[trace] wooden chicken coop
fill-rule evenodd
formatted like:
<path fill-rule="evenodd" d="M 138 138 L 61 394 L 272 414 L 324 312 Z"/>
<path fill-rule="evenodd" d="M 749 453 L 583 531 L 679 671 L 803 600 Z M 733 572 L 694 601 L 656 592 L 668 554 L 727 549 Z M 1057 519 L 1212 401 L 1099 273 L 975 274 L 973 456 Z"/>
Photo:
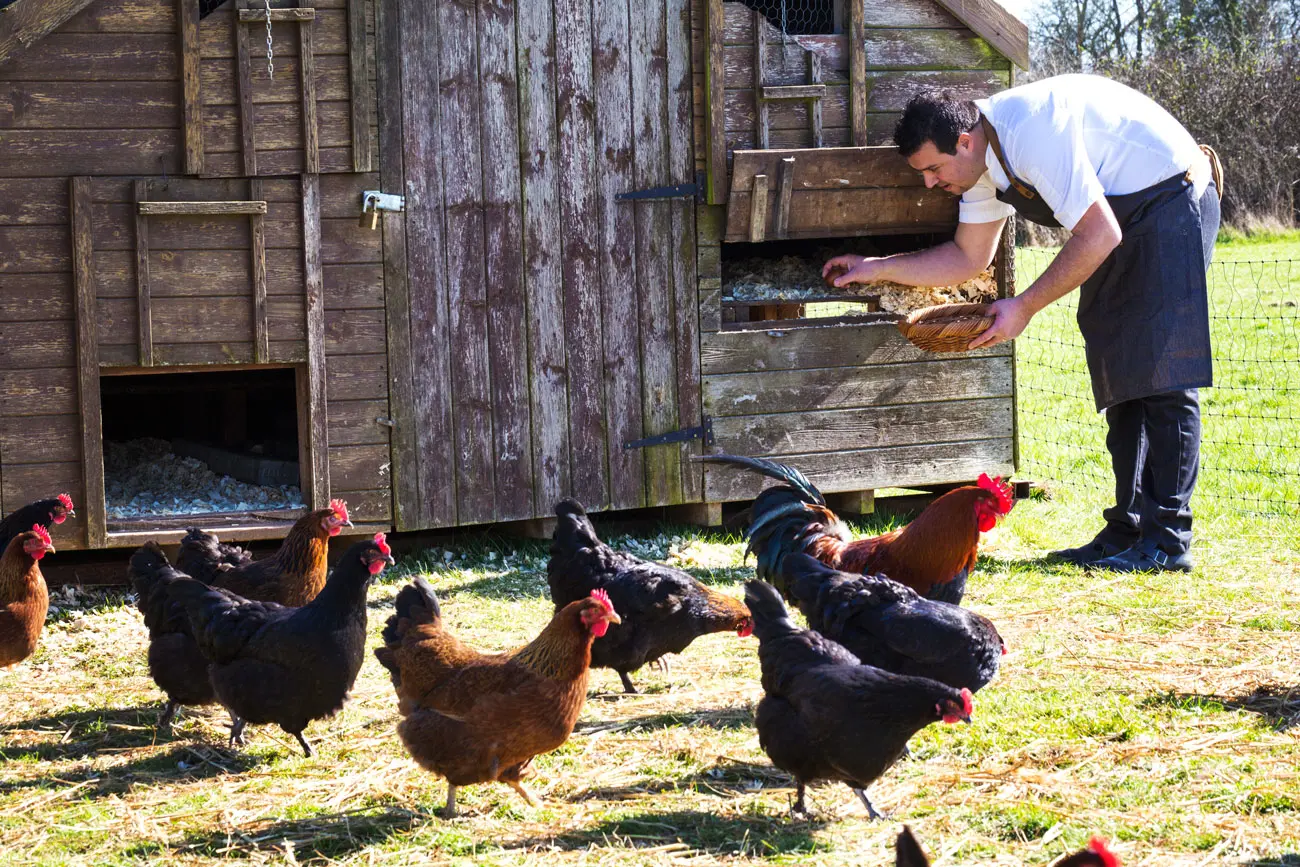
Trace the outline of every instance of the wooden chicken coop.
<path fill-rule="evenodd" d="M 814 262 L 827 246 L 870 251 L 913 249 L 952 235 L 956 201 L 926 189 L 887 143 L 903 103 L 920 85 L 945 84 L 974 95 L 1006 88 L 1028 54 L 1025 28 L 990 0 L 802 0 L 797 23 L 771 1 L 664 0 L 645 6 L 577 0 L 12 0 L 0 3 L 0 510 L 66 489 L 76 500 L 78 517 L 55 530 L 60 547 L 127 547 L 201 523 L 232 539 L 277 538 L 303 510 L 342 496 L 359 528 L 417 529 L 542 518 L 566 495 L 595 510 L 688 505 L 714 515 L 720 502 L 753 497 L 759 480 L 691 460 L 706 448 L 791 461 L 828 492 L 949 483 L 1014 468 L 1016 439 L 1012 347 L 941 357 L 915 350 L 869 302 L 826 315 L 821 304 L 755 302 L 728 295 L 724 276 L 735 262 L 772 255 Z M 1005 243 L 995 264 L 1001 293 L 1012 290 L 1014 262 Z M 209 470 L 240 485 L 200 491 Z"/>

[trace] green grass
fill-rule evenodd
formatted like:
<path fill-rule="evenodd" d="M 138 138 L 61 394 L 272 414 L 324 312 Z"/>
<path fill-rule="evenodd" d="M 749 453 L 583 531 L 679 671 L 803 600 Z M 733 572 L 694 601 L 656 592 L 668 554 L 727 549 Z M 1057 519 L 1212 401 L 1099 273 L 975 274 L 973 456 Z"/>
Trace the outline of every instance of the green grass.
<path fill-rule="evenodd" d="M 543 805 L 530 808 L 502 785 L 461 789 L 462 817 L 441 818 L 446 785 L 410 762 L 395 736 L 396 709 L 388 677 L 370 657 L 342 714 L 307 729 L 319 756 L 306 760 L 289 737 L 270 727 L 254 727 L 246 750 L 227 750 L 224 713 L 211 709 L 186 710 L 171 734 L 154 731 L 162 701 L 143 664 L 147 635 L 138 615 L 121 594 L 95 594 L 52 618 L 35 657 L 0 674 L 0 858 L 6 865 L 267 864 L 760 864 L 877 865 L 892 863 L 892 842 L 902 821 L 911 825 L 938 865 L 1046 864 L 1098 833 L 1110 839 L 1126 865 L 1280 864 L 1300 854 L 1300 780 L 1295 722 L 1300 718 L 1300 538 L 1290 517 L 1237 507 L 1231 479 L 1206 470 L 1198 511 L 1197 570 L 1190 576 L 1108 576 L 1042 563 L 1041 553 L 1094 530 L 1104 477 L 1098 418 L 1083 406 L 1053 407 L 1095 438 L 1084 448 L 1053 455 L 1046 444 L 1058 436 L 1034 393 L 1021 391 L 1026 474 L 1068 458 L 1075 471 L 1050 480 L 1050 496 L 1024 501 L 985 540 L 967 604 L 995 620 L 1011 650 L 997 679 L 976 696 L 974 726 L 929 726 L 912 741 L 912 754 L 871 787 L 873 802 L 891 818 L 871 823 L 847 787 L 824 784 L 810 789 L 811 820 L 791 819 L 792 781 L 767 761 L 750 722 L 760 691 L 754 640 L 710 635 L 673 660 L 671 672 L 637 672 L 644 695 L 622 696 L 616 674 L 597 671 L 577 731 L 562 749 L 537 759 L 532 787 Z M 530 640 L 548 619 L 544 543 L 459 532 L 454 542 L 404 557 L 369 597 L 372 645 L 402 581 L 413 572 L 425 573 L 439 591 L 450 628 L 481 648 L 505 648 Z M 734 535 L 685 527 L 607 526 L 610 543 L 678 564 L 730 594 L 752 573 Z M 1291 283 L 1242 292 L 1242 303 L 1267 311 L 1269 300 L 1297 296 Z M 1034 321 L 1032 338 L 1070 337 L 1065 311 Z M 1222 261 L 1262 258 L 1267 247 L 1232 243 L 1221 252 Z M 1259 340 L 1259 358 L 1280 360 L 1295 349 Z M 854 528 L 873 533 L 898 520 L 879 515 Z M 1296 240 L 1268 255 L 1300 258 Z M 1028 339 L 1018 349 L 1027 364 L 1036 344 Z M 1242 405 L 1281 398 L 1259 391 Z M 1021 388 L 1035 370 L 1021 366 Z"/>

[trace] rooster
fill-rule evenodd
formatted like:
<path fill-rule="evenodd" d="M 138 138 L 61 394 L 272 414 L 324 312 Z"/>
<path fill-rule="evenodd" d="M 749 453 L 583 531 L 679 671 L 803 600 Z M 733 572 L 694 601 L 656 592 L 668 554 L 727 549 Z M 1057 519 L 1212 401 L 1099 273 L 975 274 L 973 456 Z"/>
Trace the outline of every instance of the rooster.
<path fill-rule="evenodd" d="M 17 535 L 27 531 L 37 524 L 48 532 L 52 525 L 62 524 L 68 517 L 75 517 L 72 500 L 68 494 L 63 493 L 54 497 L 36 501 L 18 509 L 0 521 L 0 552 L 5 551 L 12 539 Z"/>
<path fill-rule="evenodd" d="M 232 714 L 230 745 L 243 744 L 245 724 L 276 724 L 295 737 L 308 758 L 314 753 L 302 733 L 310 721 L 335 714 L 342 706 L 363 664 L 366 630 L 366 593 L 373 580 L 393 558 L 383 532 L 357 543 L 346 550 L 320 593 L 308 604 L 297 608 L 243 599 L 228 590 L 209 586 L 189 578 L 169 576 L 166 597 L 184 610 L 193 637 L 208 663 L 208 674 L 216 697 Z"/>
<path fill-rule="evenodd" d="M 981 474 L 976 485 L 964 486 L 940 496 L 908 525 L 872 538 L 854 541 L 847 526 L 828 508 L 821 492 L 797 469 L 764 459 L 719 454 L 704 456 L 702 460 L 744 467 L 785 483 L 763 491 L 752 505 L 747 551 L 756 554 L 758 576 L 774 584 L 790 600 L 791 595 L 780 565 L 785 554 L 801 550 L 841 572 L 881 574 L 912 588 L 924 597 L 954 604 L 961 602 L 968 577 L 976 562 L 980 532 L 989 531 L 1013 506 L 1010 487 L 1000 479 Z"/>
<path fill-rule="evenodd" d="M 560 747 L 568 739 L 585 700 L 593 642 L 621 620 L 603 589 L 563 606 L 534 641 L 509 653 L 485 654 L 470 648 L 444 629 L 439 602 L 423 577 L 400 590 L 382 636 L 384 646 L 374 650 L 378 660 L 390 673 L 403 719 L 397 729 L 404 746 L 419 765 L 448 779 L 446 816 L 455 816 L 457 787 L 489 781 L 503 781 L 533 806 L 536 801 L 523 785 L 532 758 Z"/>
<path fill-rule="evenodd" d="M 850 574 L 837 571 L 803 553 L 786 555 L 782 573 L 790 580 L 790 592 L 813 630 L 845 647 L 864 663 L 893 672 L 923 677 L 976 692 L 993 678 L 1007 649 L 993 623 L 978 613 L 944 602 L 924 599 L 910 588 L 883 576 Z"/>
<path fill-rule="evenodd" d="M 8 667 L 24 660 L 34 652 L 48 612 L 48 590 L 38 562 L 47 554 L 55 550 L 48 532 L 37 522 L 28 531 L 15 534 L 0 554 L 0 667 Z"/>
<path fill-rule="evenodd" d="M 556 505 L 557 523 L 548 564 L 548 583 L 557 611 L 597 589 L 604 590 L 623 620 L 592 645 L 592 667 L 617 670 L 626 693 L 637 693 L 628 675 L 648 662 L 655 662 L 668 653 L 679 653 L 698 637 L 715 632 L 734 631 L 743 638 L 753 631 L 749 611 L 736 599 L 706 587 L 685 572 L 612 549 L 600 540 L 580 503 L 567 498 Z"/>
<path fill-rule="evenodd" d="M 351 527 L 346 503 L 335 498 L 327 509 L 313 511 L 299 519 L 290 530 L 275 555 L 254 562 L 245 549 L 219 542 L 215 536 L 198 528 L 190 528 L 181 543 L 176 565 L 180 571 L 203 583 L 229 590 L 247 600 L 274 602 L 291 607 L 300 607 L 311 601 L 324 586 L 328 569 L 328 539 L 339 534 L 343 527 Z"/>
<path fill-rule="evenodd" d="M 1108 848 L 1106 841 L 1099 837 L 1093 837 L 1086 848 L 1063 858 L 1054 863 L 1051 867 L 1119 867 L 1120 861 Z M 896 842 L 896 867 L 929 867 L 930 863 L 909 827 L 905 825 Z"/>
<path fill-rule="evenodd" d="M 905 753 L 907 741 L 919 730 L 934 722 L 969 722 L 973 707 L 972 694 L 926 678 L 900 675 L 867 665 L 842 646 L 813 631 L 796 626 L 775 589 L 766 582 L 752 580 L 746 583 L 746 601 L 756 623 L 764 696 L 756 709 L 756 726 L 762 748 L 777 767 L 795 776 L 797 787 L 796 813 L 806 813 L 805 784 L 824 779 L 846 782 L 863 803 L 872 819 L 880 817 L 864 791 Z"/>

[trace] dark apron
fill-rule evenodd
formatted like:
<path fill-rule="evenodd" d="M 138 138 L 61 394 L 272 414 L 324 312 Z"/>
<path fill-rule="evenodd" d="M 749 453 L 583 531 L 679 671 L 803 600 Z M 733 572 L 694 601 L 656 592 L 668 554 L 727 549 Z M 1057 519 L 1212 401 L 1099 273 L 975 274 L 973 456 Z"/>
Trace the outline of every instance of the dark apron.
<path fill-rule="evenodd" d="M 1123 402 L 1160 393 L 1213 385 L 1206 276 L 1214 240 L 1202 238 L 1201 202 L 1194 197 L 1194 186 L 1186 174 L 1180 174 L 1131 194 L 1105 196 L 1123 232 L 1121 243 L 1081 286 L 1077 320 L 1083 337 L 1097 411 Z M 1050 207 L 1033 188 L 1019 180 L 1008 168 L 993 128 L 982 118 L 985 132 L 1011 185 L 1007 191 L 997 191 L 997 198 L 1013 207 L 1020 216 L 1044 226 L 1060 227 Z M 1207 188 L 1206 197 L 1215 196 L 1215 191 Z"/>

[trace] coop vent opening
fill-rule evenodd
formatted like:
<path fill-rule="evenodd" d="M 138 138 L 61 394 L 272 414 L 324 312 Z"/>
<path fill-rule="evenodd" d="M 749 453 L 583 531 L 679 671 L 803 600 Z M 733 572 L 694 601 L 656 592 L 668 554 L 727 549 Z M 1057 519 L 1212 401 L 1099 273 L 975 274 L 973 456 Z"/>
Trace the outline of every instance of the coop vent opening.
<path fill-rule="evenodd" d="M 744 5 L 763 14 L 772 25 L 784 35 L 823 35 L 842 32 L 845 17 L 844 0 L 743 0 Z"/>
<path fill-rule="evenodd" d="M 247 513 L 271 513 L 305 507 L 300 480 L 300 449 L 295 378 L 293 369 L 101 376 L 101 388 L 106 517 L 111 529 L 135 519 Z"/>

